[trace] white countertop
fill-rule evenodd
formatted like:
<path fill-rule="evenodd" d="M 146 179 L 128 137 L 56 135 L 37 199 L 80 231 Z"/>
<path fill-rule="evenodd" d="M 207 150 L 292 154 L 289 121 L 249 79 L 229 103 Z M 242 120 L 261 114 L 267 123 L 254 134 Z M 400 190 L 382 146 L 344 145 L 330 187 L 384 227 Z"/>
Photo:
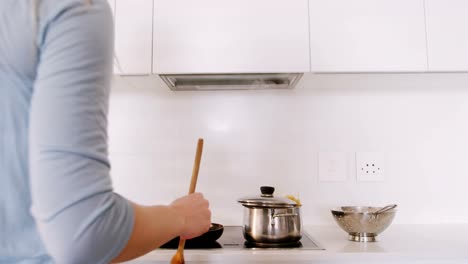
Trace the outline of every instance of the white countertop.
<path fill-rule="evenodd" d="M 457 224 L 455 225 L 392 225 L 379 236 L 379 242 L 369 243 L 352 242 L 347 240 L 347 234 L 337 226 L 305 226 L 306 232 L 326 250 L 317 250 L 277 249 L 259 250 L 225 249 L 199 250 L 186 250 L 184 254 L 186 263 L 297 263 L 301 264 L 310 263 L 345 263 L 349 264 L 368 263 L 388 264 L 393 263 L 404 264 L 408 263 L 427 264 L 468 264 L 468 224 Z M 169 263 L 176 250 L 156 250 L 130 263 Z"/>

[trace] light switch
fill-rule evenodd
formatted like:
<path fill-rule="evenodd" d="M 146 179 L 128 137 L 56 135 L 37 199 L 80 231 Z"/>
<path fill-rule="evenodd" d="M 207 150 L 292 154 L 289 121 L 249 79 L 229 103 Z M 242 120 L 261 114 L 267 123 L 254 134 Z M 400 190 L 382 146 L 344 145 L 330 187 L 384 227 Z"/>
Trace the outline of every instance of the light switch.
<path fill-rule="evenodd" d="M 342 182 L 347 180 L 347 166 L 348 164 L 347 153 L 343 152 L 319 152 L 319 182 Z"/>

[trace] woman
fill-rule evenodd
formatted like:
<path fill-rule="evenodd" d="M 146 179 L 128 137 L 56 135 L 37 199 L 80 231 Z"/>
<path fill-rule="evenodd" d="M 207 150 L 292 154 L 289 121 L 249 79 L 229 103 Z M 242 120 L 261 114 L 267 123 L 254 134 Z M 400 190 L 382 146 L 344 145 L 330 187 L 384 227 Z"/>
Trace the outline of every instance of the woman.
<path fill-rule="evenodd" d="M 113 192 L 109 171 L 110 165 L 107 156 L 107 112 L 113 52 L 113 28 L 110 8 L 105 0 L 97 0 L 87 3 L 83 0 L 1 0 L 0 5 L 0 263 L 105 263 L 129 260 L 151 251 L 176 236 L 190 238 L 199 235 L 208 230 L 210 222 L 208 203 L 200 193 L 180 198 L 168 206 L 155 206 L 145 207 L 130 202 Z"/>

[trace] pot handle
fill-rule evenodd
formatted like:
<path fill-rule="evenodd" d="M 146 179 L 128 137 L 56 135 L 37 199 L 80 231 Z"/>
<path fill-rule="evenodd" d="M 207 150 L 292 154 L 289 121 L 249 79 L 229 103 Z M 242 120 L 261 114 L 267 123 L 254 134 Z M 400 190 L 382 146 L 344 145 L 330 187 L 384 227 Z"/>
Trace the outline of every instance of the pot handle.
<path fill-rule="evenodd" d="M 294 216 L 298 216 L 298 213 L 286 213 L 274 214 L 273 212 L 272 217 L 273 219 L 277 217 L 281 217 Z"/>

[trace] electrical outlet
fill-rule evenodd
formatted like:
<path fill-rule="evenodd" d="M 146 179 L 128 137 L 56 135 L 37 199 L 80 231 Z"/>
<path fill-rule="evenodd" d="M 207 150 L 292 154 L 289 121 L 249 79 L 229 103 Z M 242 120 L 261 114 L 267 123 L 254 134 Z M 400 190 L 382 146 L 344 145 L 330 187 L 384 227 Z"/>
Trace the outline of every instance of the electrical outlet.
<path fill-rule="evenodd" d="M 347 177 L 347 172 L 348 158 L 346 153 L 342 152 L 319 152 L 319 182 L 341 182 L 346 181 Z"/>
<path fill-rule="evenodd" d="M 380 152 L 356 152 L 356 171 L 357 181 L 362 181 L 366 182 L 370 181 L 377 182 L 383 182 L 385 178 L 384 179 L 384 174 L 385 158 L 384 153 Z"/>

